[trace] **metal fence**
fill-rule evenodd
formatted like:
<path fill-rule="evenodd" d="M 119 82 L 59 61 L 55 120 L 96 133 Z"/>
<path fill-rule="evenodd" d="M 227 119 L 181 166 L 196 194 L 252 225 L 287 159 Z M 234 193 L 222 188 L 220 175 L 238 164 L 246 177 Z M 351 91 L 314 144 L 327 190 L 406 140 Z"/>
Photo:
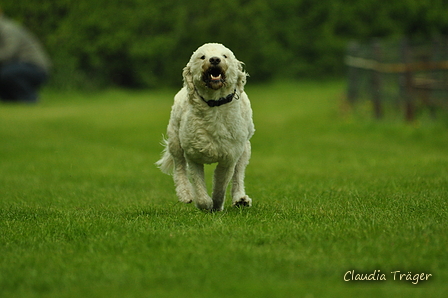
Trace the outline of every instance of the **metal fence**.
<path fill-rule="evenodd" d="M 399 110 L 407 121 L 413 121 L 420 110 L 427 110 L 430 115 L 435 118 L 439 110 L 448 110 L 448 37 L 443 37 L 430 42 L 410 42 L 405 38 L 394 41 L 388 41 L 377 39 L 367 44 L 352 42 L 348 47 L 345 62 L 348 67 L 348 85 L 347 96 L 349 103 L 355 106 L 362 101 L 368 100 L 372 102 L 374 118 L 382 118 L 388 110 Z"/>

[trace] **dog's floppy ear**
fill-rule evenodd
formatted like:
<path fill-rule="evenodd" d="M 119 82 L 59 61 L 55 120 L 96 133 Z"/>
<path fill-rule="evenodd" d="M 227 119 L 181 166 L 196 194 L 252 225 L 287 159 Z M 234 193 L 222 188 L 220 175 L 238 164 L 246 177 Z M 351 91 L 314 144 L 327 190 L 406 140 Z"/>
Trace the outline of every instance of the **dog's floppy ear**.
<path fill-rule="evenodd" d="M 183 71 L 183 76 L 184 84 L 187 88 L 188 93 L 189 95 L 193 95 L 195 89 L 194 88 L 193 77 L 191 73 L 191 70 L 189 62 L 184 68 Z"/>
<path fill-rule="evenodd" d="M 237 61 L 238 65 L 238 74 L 237 87 L 241 93 L 244 89 L 244 87 L 246 83 L 246 79 L 249 74 L 243 69 L 244 63 L 245 62 Z"/>

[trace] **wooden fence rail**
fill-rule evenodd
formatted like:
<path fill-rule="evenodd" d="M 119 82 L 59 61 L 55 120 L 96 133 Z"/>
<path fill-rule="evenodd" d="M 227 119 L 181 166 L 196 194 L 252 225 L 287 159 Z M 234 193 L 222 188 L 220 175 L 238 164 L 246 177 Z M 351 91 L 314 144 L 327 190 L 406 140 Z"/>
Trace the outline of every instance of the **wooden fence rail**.
<path fill-rule="evenodd" d="M 353 42 L 348 46 L 345 63 L 348 67 L 348 84 L 347 97 L 350 103 L 354 105 L 361 99 L 367 99 L 372 101 L 374 118 L 382 118 L 384 114 L 384 104 L 388 102 L 395 102 L 394 106 L 403 109 L 405 120 L 410 121 L 415 120 L 417 107 L 427 108 L 432 116 L 436 117 L 436 109 L 448 109 L 448 38 L 444 37 L 429 43 L 412 44 L 405 38 L 398 42 L 390 42 L 377 39 L 368 44 Z"/>

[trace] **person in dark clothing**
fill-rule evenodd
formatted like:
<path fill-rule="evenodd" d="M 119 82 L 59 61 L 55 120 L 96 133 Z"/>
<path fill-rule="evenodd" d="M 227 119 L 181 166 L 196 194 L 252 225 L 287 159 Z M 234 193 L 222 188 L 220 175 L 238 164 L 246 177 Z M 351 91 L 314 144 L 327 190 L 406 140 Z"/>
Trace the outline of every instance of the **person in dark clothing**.
<path fill-rule="evenodd" d="M 37 102 L 38 98 L 38 90 L 48 79 L 50 65 L 50 61 L 43 48 L 35 36 L 23 27 L 3 16 L 0 9 L 0 99 L 4 101 L 27 102 Z"/>

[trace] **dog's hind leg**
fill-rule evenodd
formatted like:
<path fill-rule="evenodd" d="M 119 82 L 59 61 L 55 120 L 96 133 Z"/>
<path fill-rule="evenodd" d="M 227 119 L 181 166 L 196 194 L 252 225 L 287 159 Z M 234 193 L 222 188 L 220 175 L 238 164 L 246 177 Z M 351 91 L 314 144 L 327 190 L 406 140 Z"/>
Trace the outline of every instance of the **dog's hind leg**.
<path fill-rule="evenodd" d="M 216 167 L 214 174 L 213 191 L 212 200 L 213 198 L 213 211 L 222 211 L 225 199 L 225 195 L 227 187 L 232 177 L 234 170 L 235 166 L 225 166 L 218 164 Z"/>
<path fill-rule="evenodd" d="M 173 178 L 175 185 L 176 189 L 176 193 L 180 202 L 187 203 L 191 203 L 193 200 L 193 194 L 191 184 L 188 178 L 187 171 L 187 164 L 185 158 L 174 158 L 174 167 Z"/>
<path fill-rule="evenodd" d="M 252 204 L 252 200 L 245 193 L 244 179 L 245 175 L 245 170 L 249 162 L 250 157 L 251 153 L 251 145 L 249 141 L 246 144 L 245 149 L 243 153 L 235 167 L 235 170 L 233 175 L 232 192 L 232 206 L 239 206 L 250 207 Z"/>
<path fill-rule="evenodd" d="M 193 161 L 188 161 L 188 168 L 193 189 L 195 205 L 200 209 L 207 210 L 211 210 L 213 206 L 213 201 L 209 196 L 207 192 L 207 186 L 206 188 L 204 169 L 204 165 L 192 162 Z"/>
<path fill-rule="evenodd" d="M 172 134 L 166 144 L 168 153 L 171 157 L 174 165 L 173 174 L 173 178 L 175 185 L 177 195 L 180 202 L 187 203 L 191 203 L 193 200 L 193 193 L 191 184 L 188 178 L 187 171 L 187 162 L 184 156 L 184 152 L 180 145 L 177 134 Z"/>

